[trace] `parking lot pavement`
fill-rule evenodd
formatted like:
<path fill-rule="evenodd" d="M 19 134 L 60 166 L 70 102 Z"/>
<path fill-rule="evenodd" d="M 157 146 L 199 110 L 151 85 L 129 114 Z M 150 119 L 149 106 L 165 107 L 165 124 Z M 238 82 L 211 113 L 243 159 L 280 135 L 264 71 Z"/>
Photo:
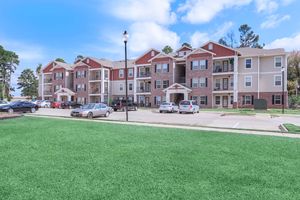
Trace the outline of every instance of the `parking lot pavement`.
<path fill-rule="evenodd" d="M 223 115 L 219 112 L 202 112 L 195 114 L 162 113 L 159 113 L 156 109 L 142 110 L 143 109 L 136 111 L 129 111 L 129 121 L 133 122 L 154 123 L 181 125 L 201 126 L 205 126 L 223 128 L 250 129 L 263 130 L 276 131 L 280 131 L 279 126 L 283 123 L 292 123 L 300 126 L 300 116 L 284 116 L 272 117 L 267 114 L 245 115 Z M 70 117 L 71 110 L 65 109 L 52 109 L 42 108 L 37 111 L 34 115 L 44 115 L 53 116 Z M 109 120 L 121 121 L 125 121 L 125 112 L 113 112 L 108 118 L 102 117 L 95 119 L 100 120 L 106 119 Z"/>

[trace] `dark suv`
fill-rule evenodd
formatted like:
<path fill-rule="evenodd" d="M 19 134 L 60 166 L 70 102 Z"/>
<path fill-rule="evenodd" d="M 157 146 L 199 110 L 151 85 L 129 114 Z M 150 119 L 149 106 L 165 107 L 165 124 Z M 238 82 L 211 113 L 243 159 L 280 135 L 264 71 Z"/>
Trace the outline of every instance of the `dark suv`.
<path fill-rule="evenodd" d="M 114 111 L 119 111 L 117 110 L 124 111 L 126 110 L 126 100 L 115 100 L 114 102 L 113 100 L 111 107 L 112 107 Z M 129 110 L 136 111 L 137 109 L 137 104 L 131 101 L 128 101 L 128 112 Z"/>

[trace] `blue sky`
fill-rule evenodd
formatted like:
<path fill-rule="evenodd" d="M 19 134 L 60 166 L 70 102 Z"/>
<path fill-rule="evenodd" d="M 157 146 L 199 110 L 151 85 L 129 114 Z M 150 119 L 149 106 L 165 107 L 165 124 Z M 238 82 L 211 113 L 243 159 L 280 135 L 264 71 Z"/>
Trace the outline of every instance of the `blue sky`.
<path fill-rule="evenodd" d="M 92 56 L 117 60 L 124 59 L 122 34 L 125 29 L 129 32 L 129 57 L 133 58 L 137 57 L 147 50 L 152 47 L 159 49 L 168 44 L 176 49 L 184 42 L 189 42 L 196 48 L 208 40 L 217 40 L 228 32 L 233 30 L 238 40 L 238 27 L 247 22 L 260 37 L 260 42 L 266 44 L 266 48 L 284 47 L 288 51 L 295 49 L 300 49 L 300 1 L 294 0 L 180 0 L 113 0 L 109 1 L 101 0 L 87 0 L 83 1 L 75 0 L 13 0 L 7 1 L 1 0 L 0 15 L 0 44 L 7 49 L 15 51 L 20 57 L 21 62 L 13 78 L 13 84 L 16 85 L 17 78 L 22 70 L 26 68 L 35 68 L 38 63 L 46 64 L 57 57 L 62 57 L 68 62 L 73 62 L 76 55 Z M 18 90 L 15 94 L 19 94 Z"/>

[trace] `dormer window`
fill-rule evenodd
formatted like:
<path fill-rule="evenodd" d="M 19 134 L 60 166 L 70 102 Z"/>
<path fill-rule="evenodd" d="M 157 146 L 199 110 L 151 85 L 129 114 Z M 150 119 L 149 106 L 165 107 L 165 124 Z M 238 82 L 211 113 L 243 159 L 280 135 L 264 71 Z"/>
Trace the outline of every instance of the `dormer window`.
<path fill-rule="evenodd" d="M 213 50 L 213 44 L 211 43 L 209 43 L 208 48 L 209 50 Z"/>

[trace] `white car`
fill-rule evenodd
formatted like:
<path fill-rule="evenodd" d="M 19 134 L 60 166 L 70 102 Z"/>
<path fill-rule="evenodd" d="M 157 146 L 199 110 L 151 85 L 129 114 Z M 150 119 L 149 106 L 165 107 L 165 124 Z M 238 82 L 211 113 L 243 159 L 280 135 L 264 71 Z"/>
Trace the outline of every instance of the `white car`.
<path fill-rule="evenodd" d="M 1 100 L 0 101 L 0 106 L 8 105 L 8 102 Z"/>
<path fill-rule="evenodd" d="M 180 115 L 182 113 L 197 113 L 195 112 L 199 113 L 199 107 L 196 101 L 194 100 L 182 100 L 181 102 L 180 100 L 179 107 L 179 111 Z"/>
<path fill-rule="evenodd" d="M 45 108 L 50 108 L 51 104 L 51 102 L 47 100 L 41 100 L 43 101 L 39 101 L 37 105 L 40 107 Z"/>
<path fill-rule="evenodd" d="M 165 112 L 169 112 L 173 113 L 174 112 L 178 112 L 178 106 L 173 102 L 165 102 L 161 104 L 159 108 L 159 111 L 160 113 Z"/>

